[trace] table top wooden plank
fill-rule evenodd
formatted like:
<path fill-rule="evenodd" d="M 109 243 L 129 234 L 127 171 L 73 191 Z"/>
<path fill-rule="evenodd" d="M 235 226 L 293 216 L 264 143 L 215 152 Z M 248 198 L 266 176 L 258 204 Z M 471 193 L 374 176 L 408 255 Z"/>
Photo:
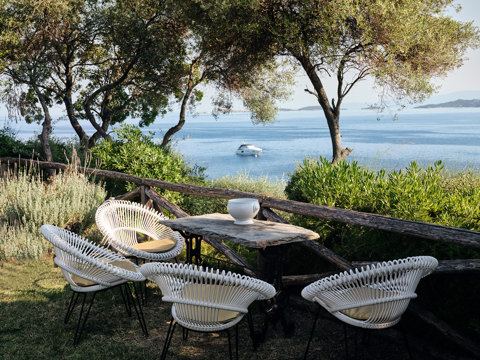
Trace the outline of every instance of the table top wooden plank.
<path fill-rule="evenodd" d="M 318 239 L 319 235 L 312 231 L 298 226 L 254 219 L 252 225 L 237 225 L 233 223 L 234 219 L 229 214 L 223 214 L 216 213 L 197 216 L 190 216 L 176 219 L 162 220 L 161 223 L 175 230 L 182 230 L 187 232 L 212 238 L 224 241 L 229 241 L 246 247 L 257 248 L 263 248 L 273 246 Z"/>

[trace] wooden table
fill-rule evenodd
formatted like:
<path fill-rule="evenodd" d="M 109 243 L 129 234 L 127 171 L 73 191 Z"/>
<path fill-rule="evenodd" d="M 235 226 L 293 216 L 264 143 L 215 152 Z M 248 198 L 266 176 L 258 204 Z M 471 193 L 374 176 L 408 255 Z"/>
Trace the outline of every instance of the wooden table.
<path fill-rule="evenodd" d="M 313 231 L 292 225 L 254 219 L 252 225 L 234 225 L 231 215 L 214 213 L 198 216 L 192 216 L 170 220 L 163 220 L 161 223 L 183 233 L 186 238 L 187 256 L 187 261 L 198 264 L 201 262 L 201 244 L 202 236 L 222 241 L 227 241 L 258 250 L 258 256 L 257 269 L 258 277 L 274 285 L 277 290 L 277 294 L 266 311 L 269 320 L 265 322 L 264 333 L 267 329 L 268 322 L 276 322 L 279 318 L 287 335 L 293 335 L 293 325 L 288 323 L 283 311 L 289 298 L 283 290 L 282 278 L 286 251 L 288 246 L 293 243 L 318 239 L 319 235 Z"/>

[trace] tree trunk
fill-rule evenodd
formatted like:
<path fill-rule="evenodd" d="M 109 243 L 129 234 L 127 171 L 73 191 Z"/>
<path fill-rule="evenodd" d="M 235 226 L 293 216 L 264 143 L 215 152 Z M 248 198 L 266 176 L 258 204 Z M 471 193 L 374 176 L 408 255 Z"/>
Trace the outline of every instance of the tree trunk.
<path fill-rule="evenodd" d="M 42 149 L 42 154 L 46 161 L 53 161 L 53 157 L 50 145 L 50 135 L 52 131 L 52 127 L 51 125 L 52 121 L 46 99 L 43 93 L 37 88 L 35 88 L 35 91 L 43 110 L 44 116 L 44 120 L 42 124 L 42 133 L 38 136 Z M 48 177 L 55 177 L 56 173 L 56 169 L 47 169 Z"/>
<path fill-rule="evenodd" d="M 88 149 L 88 144 L 89 136 L 85 132 L 75 116 L 73 103 L 72 101 L 71 94 L 66 94 L 63 98 L 67 113 L 67 115 L 80 141 L 81 148 L 85 150 Z"/>
<path fill-rule="evenodd" d="M 111 122 L 111 118 L 109 110 L 105 114 L 104 108 L 102 108 L 101 115 L 102 121 L 102 125 L 99 125 L 96 120 L 91 109 L 91 104 L 93 103 L 94 97 L 89 97 L 88 101 L 86 101 L 83 105 L 87 118 L 95 129 L 97 131 L 89 138 L 88 147 L 89 148 L 93 147 L 100 136 L 105 139 L 109 139 L 110 137 L 107 133 L 108 127 Z M 111 97 L 111 91 L 107 91 L 105 95 L 103 103 L 103 107 L 108 107 Z"/>
<path fill-rule="evenodd" d="M 176 133 L 181 130 L 185 122 L 186 112 L 186 108 L 191 92 L 193 88 L 189 86 L 182 100 L 181 107 L 180 115 L 179 116 L 179 120 L 177 124 L 169 129 L 164 136 L 161 145 L 161 147 L 165 148 L 171 140 L 171 137 Z"/>
<path fill-rule="evenodd" d="M 169 143 L 171 141 L 171 137 L 176 133 L 181 130 L 185 122 L 187 104 L 194 87 L 195 86 L 191 78 L 190 78 L 188 82 L 187 89 L 182 99 L 181 107 L 180 111 L 179 120 L 177 124 L 169 129 L 164 136 L 161 145 L 164 149 Z"/>
<path fill-rule="evenodd" d="M 343 148 L 342 143 L 341 134 L 339 124 L 339 116 L 337 115 L 330 120 L 327 117 L 327 121 L 329 128 L 332 145 L 333 155 L 332 160 L 332 164 L 336 164 L 340 161 L 345 160 L 348 156 L 353 150 L 349 148 Z"/>
<path fill-rule="evenodd" d="M 322 82 L 318 76 L 315 67 L 307 56 L 302 54 L 303 55 L 296 55 L 296 57 L 301 64 L 308 76 L 315 90 L 315 93 L 308 91 L 316 96 L 319 103 L 324 113 L 329 129 L 332 145 L 332 164 L 335 164 L 342 160 L 346 159 L 353 150 L 348 148 L 343 149 L 339 122 L 340 106 L 335 110 L 332 108 L 329 101 Z"/>

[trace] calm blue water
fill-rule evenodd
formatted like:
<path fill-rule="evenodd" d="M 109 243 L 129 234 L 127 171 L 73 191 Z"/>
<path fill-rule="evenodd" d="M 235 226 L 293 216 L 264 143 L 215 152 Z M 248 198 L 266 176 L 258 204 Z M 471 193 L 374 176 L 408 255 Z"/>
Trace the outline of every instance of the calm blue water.
<path fill-rule="evenodd" d="M 177 148 L 190 161 L 206 168 L 208 176 L 213 178 L 245 171 L 251 176 L 268 176 L 272 178 L 280 178 L 294 171 L 296 164 L 302 161 L 306 156 L 331 158 L 331 144 L 326 123 L 321 112 L 315 111 L 295 111 L 293 112 L 280 112 L 277 121 L 271 125 L 252 125 L 249 113 L 237 113 L 221 116 L 217 121 L 210 115 L 200 115 L 188 118 L 184 127 L 177 137 Z M 401 112 L 395 121 L 392 114 L 383 114 L 379 119 L 376 111 L 362 110 L 345 110 L 342 115 L 341 124 L 344 147 L 354 148 L 354 152 L 347 158 L 374 169 L 381 168 L 396 169 L 406 167 L 410 161 L 416 161 L 423 165 L 439 160 L 444 161 L 449 168 L 458 169 L 469 167 L 480 170 L 480 109 L 412 109 Z M 243 142 L 251 143 L 264 149 L 260 157 L 244 157 L 235 155 L 236 148 Z M 177 120 L 177 114 L 169 114 L 145 131 L 155 131 L 160 139 L 163 132 Z M 41 130 L 39 125 L 18 124 L 10 124 L 18 133 L 19 138 L 28 138 Z M 67 121 L 58 120 L 54 129 L 54 136 L 66 138 L 72 137 L 73 131 Z M 86 129 L 91 129 L 88 124 L 84 123 Z"/>

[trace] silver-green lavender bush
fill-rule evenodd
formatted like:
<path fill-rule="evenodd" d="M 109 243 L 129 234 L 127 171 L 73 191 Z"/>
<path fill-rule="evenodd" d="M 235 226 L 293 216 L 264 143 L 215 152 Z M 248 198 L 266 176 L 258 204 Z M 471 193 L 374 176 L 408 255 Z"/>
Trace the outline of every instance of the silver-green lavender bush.
<path fill-rule="evenodd" d="M 49 183 L 44 182 L 39 174 L 26 170 L 22 170 L 0 180 L 0 262 L 9 259 L 37 258 L 51 251 L 51 247 L 38 230 L 42 224 L 52 224 L 62 227 L 66 227 L 79 232 L 94 222 L 94 216 L 96 209 L 105 199 L 106 193 L 102 185 L 91 183 L 87 177 L 82 174 L 75 172 L 60 173 Z"/>

